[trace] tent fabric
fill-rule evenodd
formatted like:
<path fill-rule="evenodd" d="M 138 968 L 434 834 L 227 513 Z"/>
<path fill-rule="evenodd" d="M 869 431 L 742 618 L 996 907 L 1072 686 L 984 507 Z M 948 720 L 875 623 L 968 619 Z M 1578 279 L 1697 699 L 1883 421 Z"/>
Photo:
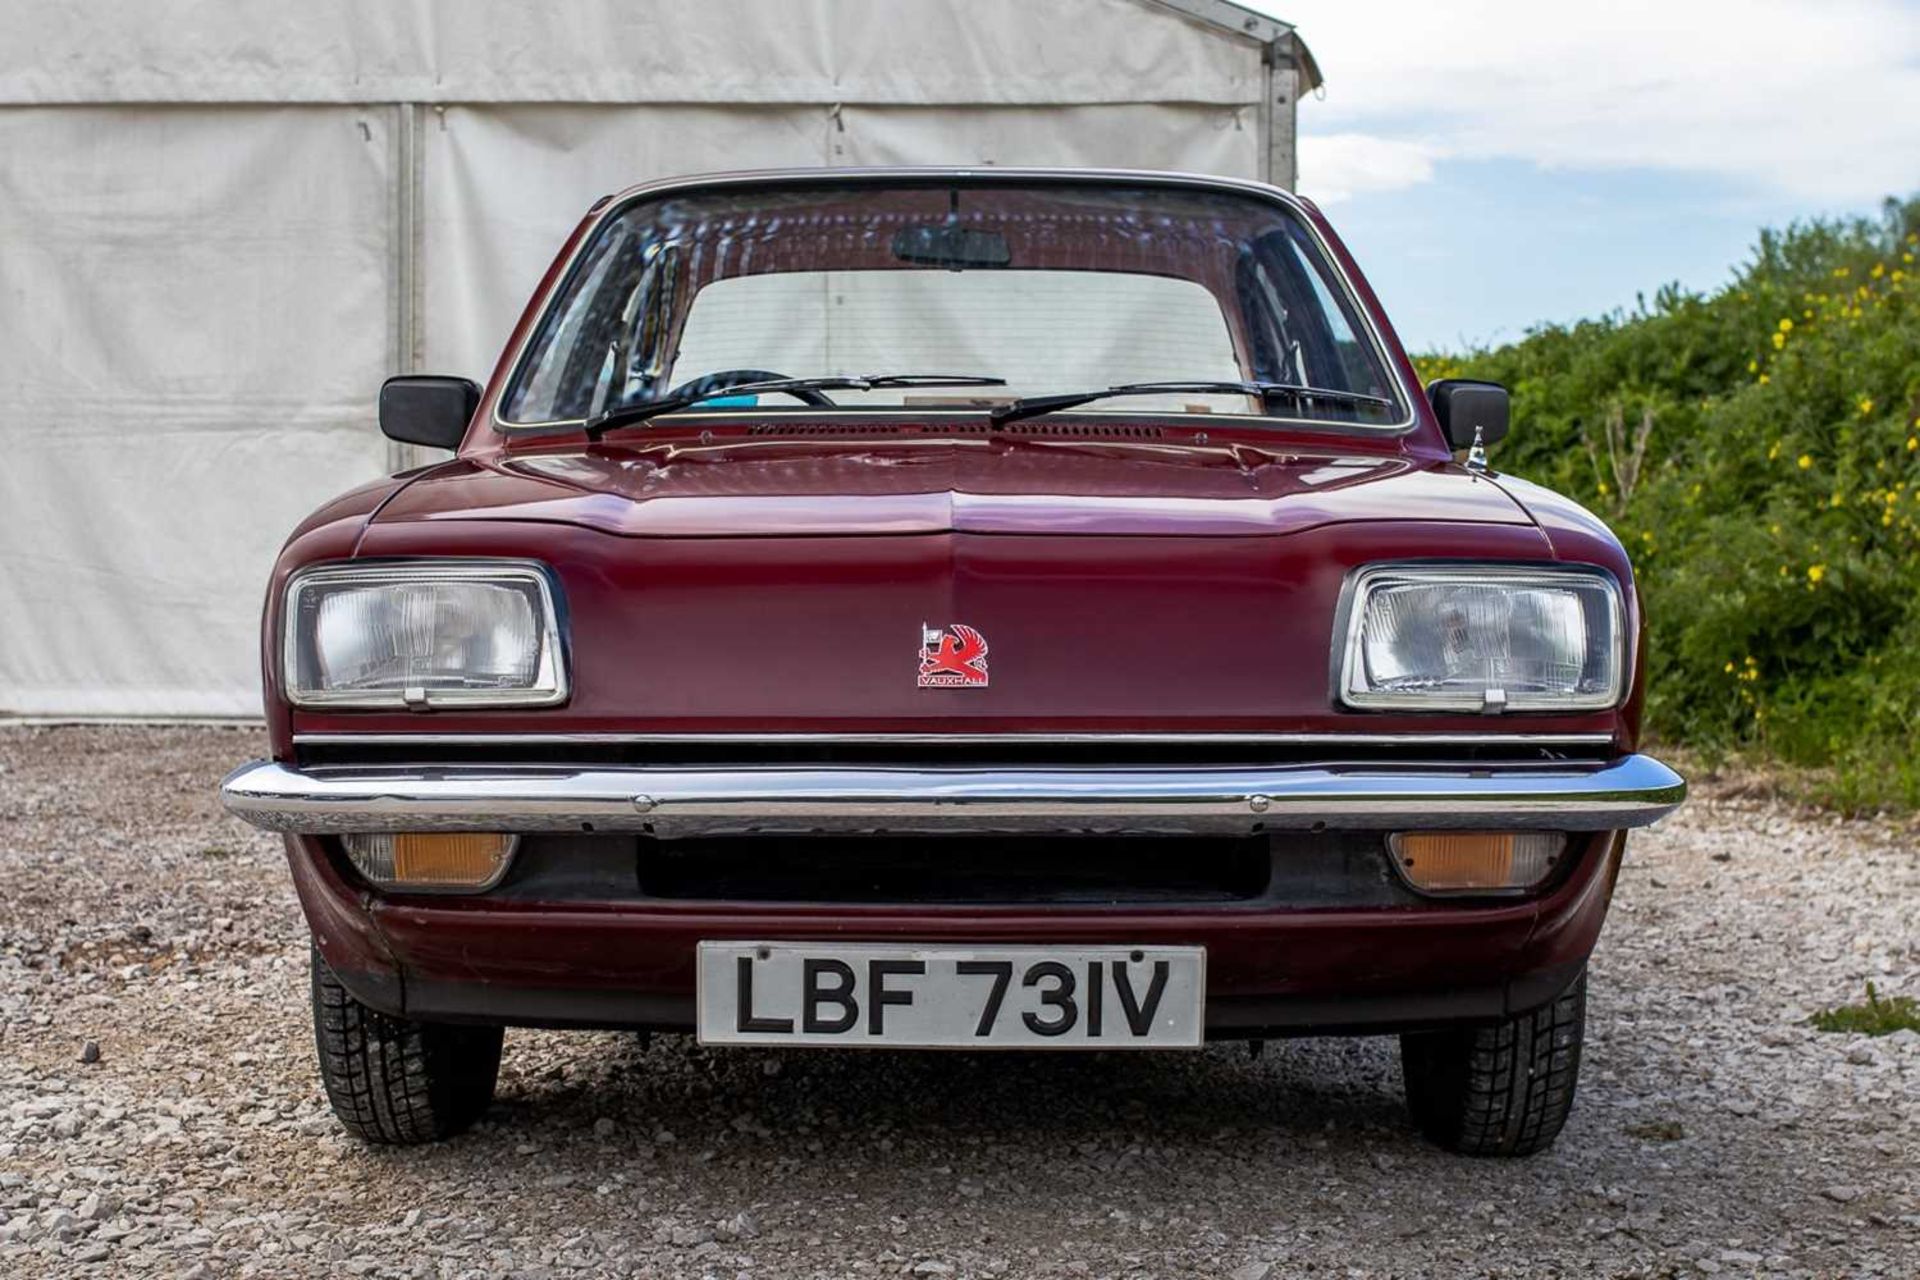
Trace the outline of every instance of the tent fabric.
<path fill-rule="evenodd" d="M 73 107 L 0 111 L 0 450 L 0 709 L 27 714 L 233 714 L 258 712 L 256 618 L 278 543 L 318 503 L 382 470 L 384 447 L 368 422 L 367 401 L 391 350 L 388 283 L 392 171 L 386 114 L 334 107 L 233 111 L 205 108 Z"/>
<path fill-rule="evenodd" d="M 971 0 L 958 4 L 913 0 L 548 0 L 289 0 L 240 4 L 222 0 L 15 0 L 0 8 L 0 102 L 473 102 L 1054 104 L 1147 101 L 1230 104 L 1261 100 L 1261 44 L 1204 25 L 1149 0 Z"/>
<path fill-rule="evenodd" d="M 646 127 L 636 128 L 631 110 L 604 106 L 455 106 L 431 113 L 423 128 L 425 231 L 422 257 L 423 367 L 481 378 L 490 371 L 526 299 L 551 262 L 562 236 L 595 198 L 623 185 L 719 167 L 744 169 L 801 165 L 980 164 L 1158 168 L 1257 177 L 1261 145 L 1247 109 L 1129 104 L 1111 107 L 854 108 L 665 106 L 646 108 Z"/>
<path fill-rule="evenodd" d="M 373 421 L 381 378 L 411 368 L 484 377 L 560 242 L 594 198 L 637 181 L 724 168 L 910 163 L 1111 165 L 1258 176 L 1265 151 L 1262 46 L 1144 0 L 655 0 L 563 0 L 539 6 L 501 0 L 24 1 L 0 6 L 0 480 L 0 713 L 43 715 L 249 715 L 259 711 L 258 613 L 270 566 L 287 532 L 325 498 L 385 473 L 395 458 Z"/>

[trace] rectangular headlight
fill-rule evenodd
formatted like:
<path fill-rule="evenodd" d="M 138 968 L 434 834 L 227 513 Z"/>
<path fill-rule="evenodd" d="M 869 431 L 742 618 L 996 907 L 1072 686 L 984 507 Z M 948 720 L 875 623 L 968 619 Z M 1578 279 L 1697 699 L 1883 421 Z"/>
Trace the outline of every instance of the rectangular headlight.
<path fill-rule="evenodd" d="M 567 675 L 549 574 L 542 566 L 518 562 L 457 560 L 333 564 L 299 572 L 288 582 L 283 619 L 283 675 L 288 699 L 296 705 L 364 708 L 553 705 L 568 697 Z"/>
<path fill-rule="evenodd" d="M 1624 618 L 1619 589 L 1611 576 L 1595 570 L 1539 570 L 1493 565 L 1409 565 L 1370 567 L 1352 580 L 1340 697 L 1349 706 L 1367 709 L 1494 712 L 1503 710 L 1562 711 L 1610 708 L 1618 703 L 1623 692 Z"/>

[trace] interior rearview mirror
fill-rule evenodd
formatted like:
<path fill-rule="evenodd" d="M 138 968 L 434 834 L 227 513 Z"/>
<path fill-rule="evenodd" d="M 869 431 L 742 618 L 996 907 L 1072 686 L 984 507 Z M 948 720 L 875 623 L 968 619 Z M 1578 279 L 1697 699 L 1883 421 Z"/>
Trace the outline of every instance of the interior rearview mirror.
<path fill-rule="evenodd" d="M 1427 394 L 1450 446 L 1454 450 L 1469 449 L 1474 443 L 1477 430 L 1483 444 L 1492 445 L 1508 434 L 1510 413 L 1510 393 L 1501 384 L 1469 379 L 1442 379 L 1429 384 Z"/>
<path fill-rule="evenodd" d="M 381 430 L 391 440 L 446 449 L 457 449 L 481 398 L 481 389 L 467 378 L 431 375 L 403 375 L 387 379 L 379 392 L 378 414 Z"/>
<path fill-rule="evenodd" d="M 892 252 L 901 261 L 952 269 L 1006 267 L 1011 261 L 1010 244 L 1001 232 L 971 228 L 952 221 L 943 223 L 915 224 L 901 228 L 893 237 Z"/>

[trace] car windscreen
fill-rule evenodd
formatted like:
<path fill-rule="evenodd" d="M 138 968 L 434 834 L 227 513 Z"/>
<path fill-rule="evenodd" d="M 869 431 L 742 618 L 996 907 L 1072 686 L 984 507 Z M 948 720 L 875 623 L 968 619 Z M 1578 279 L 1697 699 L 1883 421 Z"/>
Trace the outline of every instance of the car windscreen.
<path fill-rule="evenodd" d="M 510 426 L 573 422 L 669 397 L 690 386 L 716 391 L 701 407 L 798 405 L 790 392 L 723 394 L 729 385 L 844 375 L 972 375 L 1005 380 L 993 388 L 888 387 L 833 391 L 830 403 L 850 412 L 993 405 L 1014 399 L 1144 382 L 1257 382 L 1308 386 L 1380 399 L 1381 403 L 1263 399 L 1243 393 L 1179 391 L 1088 403 L 1080 413 L 1276 415 L 1360 426 L 1387 426 L 1406 420 L 1396 387 L 1343 282 L 1306 226 L 1285 206 L 1252 194 L 1177 187 L 999 181 L 724 188 L 636 201 L 600 223 L 545 310 L 502 402 L 501 416 Z"/>

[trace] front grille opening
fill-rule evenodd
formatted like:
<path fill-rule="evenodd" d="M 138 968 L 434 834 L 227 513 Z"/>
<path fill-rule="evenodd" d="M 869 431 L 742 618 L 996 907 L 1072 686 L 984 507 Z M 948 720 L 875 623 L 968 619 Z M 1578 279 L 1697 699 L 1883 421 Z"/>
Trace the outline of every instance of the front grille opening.
<path fill-rule="evenodd" d="M 1139 836 L 1063 838 L 998 835 L 889 837 L 761 836 L 640 842 L 639 877 L 642 894 L 651 898 L 774 902 L 1047 904 L 1220 903 L 1256 900 L 1266 892 L 1272 872 L 1270 842 L 1264 837 Z"/>
<path fill-rule="evenodd" d="M 624 834 L 531 834 L 523 837 L 508 876 L 488 897 L 531 903 L 863 905 L 945 905 L 981 908 L 1195 906 L 1232 910 L 1251 907 L 1451 909 L 1451 904 L 1414 895 L 1390 868 L 1383 833 L 1366 831 L 1275 832 L 1251 837 L 1160 835 L 1045 835 L 753 836 L 672 840 Z"/>

